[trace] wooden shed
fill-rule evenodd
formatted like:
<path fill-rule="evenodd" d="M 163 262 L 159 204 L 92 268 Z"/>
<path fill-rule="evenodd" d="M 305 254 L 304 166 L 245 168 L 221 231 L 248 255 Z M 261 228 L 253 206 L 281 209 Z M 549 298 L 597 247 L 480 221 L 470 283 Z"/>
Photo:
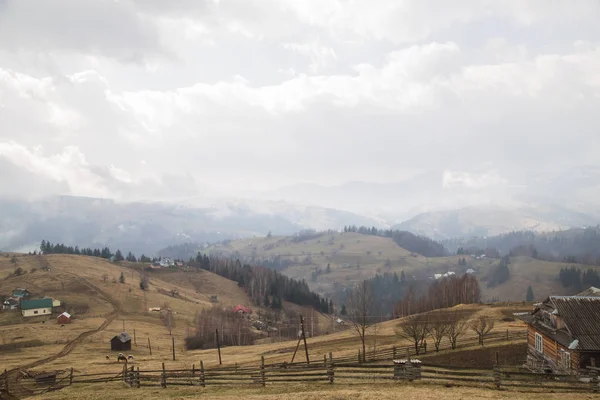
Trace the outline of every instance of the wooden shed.
<path fill-rule="evenodd" d="M 112 338 L 111 341 L 111 350 L 116 351 L 122 351 L 131 350 L 131 338 L 129 334 L 125 332 L 123 332 L 118 335 Z"/>
<path fill-rule="evenodd" d="M 71 315 L 69 314 L 70 313 L 64 312 L 57 317 L 57 323 L 60 324 L 67 324 L 71 322 Z"/>

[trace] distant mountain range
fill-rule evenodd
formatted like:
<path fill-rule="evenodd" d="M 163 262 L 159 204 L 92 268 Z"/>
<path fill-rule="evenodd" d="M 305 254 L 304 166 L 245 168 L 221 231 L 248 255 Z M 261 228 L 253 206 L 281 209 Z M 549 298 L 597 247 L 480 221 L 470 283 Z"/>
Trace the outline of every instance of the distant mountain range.
<path fill-rule="evenodd" d="M 133 252 L 137 255 L 152 255 L 162 248 L 175 244 L 191 242 L 203 243 L 256 235 L 263 236 L 270 231 L 274 234 L 291 234 L 304 229 L 339 229 L 348 224 L 365 225 L 378 225 L 378 221 L 348 212 L 320 207 L 298 206 L 277 202 L 262 202 L 217 200 L 205 201 L 200 205 L 192 201 L 183 204 L 140 202 L 122 203 L 111 200 L 68 196 L 58 196 L 29 201 L 0 199 L 0 249 L 7 251 L 33 251 L 43 239 L 70 245 L 89 246 L 107 246 Z"/>

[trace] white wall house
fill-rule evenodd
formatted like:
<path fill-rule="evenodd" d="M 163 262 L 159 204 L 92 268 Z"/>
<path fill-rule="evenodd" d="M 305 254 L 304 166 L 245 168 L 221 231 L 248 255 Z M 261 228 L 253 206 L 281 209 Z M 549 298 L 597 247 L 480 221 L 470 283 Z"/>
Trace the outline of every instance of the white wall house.
<path fill-rule="evenodd" d="M 24 300 L 21 301 L 21 311 L 23 317 L 48 316 L 52 314 L 52 299 L 46 298 L 47 299 Z"/>

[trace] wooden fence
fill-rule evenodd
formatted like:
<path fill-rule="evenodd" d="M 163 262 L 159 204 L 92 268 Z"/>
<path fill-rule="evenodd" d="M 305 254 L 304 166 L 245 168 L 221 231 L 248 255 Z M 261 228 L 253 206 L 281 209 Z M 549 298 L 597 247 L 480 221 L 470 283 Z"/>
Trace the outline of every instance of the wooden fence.
<path fill-rule="evenodd" d="M 525 371 L 519 367 L 499 366 L 497 358 L 495 367 L 488 369 L 480 369 L 445 367 L 422 365 L 413 359 L 410 363 L 393 362 L 400 357 L 409 360 L 415 356 L 415 349 L 391 347 L 368 353 L 364 363 L 360 354 L 335 358 L 332 352 L 322 358 L 292 363 L 275 363 L 267 364 L 263 355 L 259 363 L 253 364 L 205 367 L 202 361 L 188 369 L 168 369 L 164 362 L 158 370 L 141 370 L 136 366 L 124 364 L 121 371 L 90 374 L 73 374 L 73 369 L 57 374 L 52 381 L 45 382 L 32 376 L 26 393 L 36 394 L 70 385 L 121 382 L 133 388 L 152 386 L 166 388 L 172 386 L 261 386 L 281 384 L 308 383 L 334 384 L 341 381 L 344 385 L 366 383 L 399 382 L 405 381 L 494 388 L 508 388 L 530 390 L 599 391 L 598 371 L 591 371 L 586 381 L 574 375 L 538 374 Z M 486 337 L 486 343 L 510 340 L 525 340 L 524 332 L 507 332 Z M 12 393 L 9 381 L 6 373 L 0 376 L 0 393 Z M 477 344 L 476 339 L 466 339 L 459 342 L 460 347 Z M 19 387 L 28 379 L 22 378 Z"/>

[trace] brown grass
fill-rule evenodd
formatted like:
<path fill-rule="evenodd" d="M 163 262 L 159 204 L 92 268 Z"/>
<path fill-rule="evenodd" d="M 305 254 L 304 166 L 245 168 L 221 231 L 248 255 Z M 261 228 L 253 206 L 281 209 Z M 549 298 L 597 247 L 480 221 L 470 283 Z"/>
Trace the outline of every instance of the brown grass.
<path fill-rule="evenodd" d="M 329 385 L 325 384 L 313 385 L 302 384 L 294 385 L 275 385 L 264 388 L 250 387 L 224 388 L 176 387 L 131 389 L 119 383 L 103 385 L 102 390 L 98 390 L 97 385 L 81 386 L 74 386 L 56 392 L 44 394 L 30 399 L 35 400 L 45 399 L 50 400 L 74 399 L 87 400 L 114 398 L 125 398 L 129 400 L 174 399 L 209 399 L 238 400 L 242 396 L 246 399 L 277 400 L 312 400 L 333 399 L 340 400 L 344 399 L 363 400 L 388 400 L 401 398 L 408 400 L 433 400 L 486 399 L 561 400 L 590 399 L 595 398 L 593 394 L 571 393 L 525 392 L 509 392 L 484 389 L 461 387 L 447 388 L 439 385 L 417 384 L 412 385 L 400 384 L 355 385 L 339 384 Z"/>

